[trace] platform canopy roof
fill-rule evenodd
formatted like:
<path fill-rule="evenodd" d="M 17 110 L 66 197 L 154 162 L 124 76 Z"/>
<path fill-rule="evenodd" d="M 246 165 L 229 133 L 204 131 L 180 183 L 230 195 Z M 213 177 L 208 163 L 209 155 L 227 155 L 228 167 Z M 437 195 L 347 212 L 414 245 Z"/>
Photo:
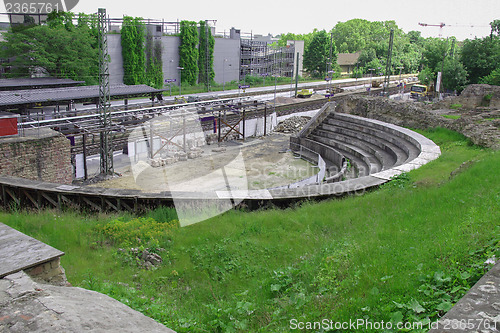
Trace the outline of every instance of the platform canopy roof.
<path fill-rule="evenodd" d="M 70 79 L 62 79 L 50 77 L 43 77 L 39 78 L 16 78 L 0 79 L 0 91 L 9 90 L 14 90 L 33 89 L 53 87 L 53 88 L 60 87 L 68 87 L 82 85 L 86 82 L 82 81 L 77 81 Z"/>
<path fill-rule="evenodd" d="M 43 89 L 18 90 L 12 91 L 0 91 L 0 107 L 16 106 L 23 105 L 30 105 L 38 103 L 49 105 L 61 102 L 94 100 L 99 98 L 99 86 L 95 85 L 93 86 L 86 86 L 59 88 Z M 164 90 L 158 90 L 146 85 L 110 85 L 110 97 L 122 97 L 150 94 L 159 94 Z"/>

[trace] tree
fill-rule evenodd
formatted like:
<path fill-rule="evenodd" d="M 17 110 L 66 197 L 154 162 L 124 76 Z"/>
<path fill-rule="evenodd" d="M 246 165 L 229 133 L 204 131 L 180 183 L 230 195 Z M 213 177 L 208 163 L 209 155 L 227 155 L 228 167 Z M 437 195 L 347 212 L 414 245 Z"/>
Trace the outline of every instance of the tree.
<path fill-rule="evenodd" d="M 304 34 L 295 34 L 291 33 L 281 34 L 278 42 L 277 45 L 281 47 L 286 47 L 287 45 L 287 41 L 296 41 L 300 40 L 304 41 L 304 48 L 307 48 L 311 40 L 313 35 L 317 30 L 315 29 L 312 33 Z"/>
<path fill-rule="evenodd" d="M 181 76 L 181 81 L 193 85 L 197 84 L 198 74 L 198 51 L 197 46 L 199 41 L 198 36 L 198 31 L 196 22 L 190 21 L 180 21 L 180 35 L 179 58 L 179 66 L 183 68 Z"/>
<path fill-rule="evenodd" d="M 304 55 L 303 64 L 306 70 L 314 77 L 320 77 L 326 75 L 326 73 L 328 66 L 330 51 L 330 37 L 324 29 L 315 33 L 312 38 L 311 42 L 305 50 Z M 332 63 L 335 64 L 337 57 L 335 46 L 333 43 L 332 48 Z"/>
<path fill-rule="evenodd" d="M 74 13 L 70 12 L 57 11 L 53 11 L 48 14 L 47 21 L 47 25 L 51 28 L 62 28 L 62 27 L 66 28 L 66 30 L 70 31 L 74 29 L 73 21 Z"/>
<path fill-rule="evenodd" d="M 496 37 L 490 38 L 489 36 L 482 39 L 466 40 L 462 47 L 460 58 L 465 68 L 469 74 L 470 83 L 478 83 L 480 78 L 487 76 L 494 70 L 500 67 L 500 38 Z"/>
<path fill-rule="evenodd" d="M 424 39 L 421 35 L 421 32 L 419 31 L 409 31 L 407 35 L 410 43 L 413 44 L 422 45 L 424 41 Z"/>
<path fill-rule="evenodd" d="M 427 38 L 422 54 L 423 58 L 423 65 L 428 68 L 436 72 L 441 71 L 441 66 L 437 71 L 438 64 L 442 63 L 444 57 L 448 50 L 448 41 L 436 38 Z"/>
<path fill-rule="evenodd" d="M 485 84 L 495 85 L 500 86 L 500 68 L 497 69 L 493 71 L 487 76 L 482 78 L 479 82 Z"/>
<path fill-rule="evenodd" d="M 496 33 L 498 37 L 499 35 L 500 37 L 500 20 L 495 20 L 490 23 L 491 29 L 491 38 L 493 38 L 493 33 Z"/>
<path fill-rule="evenodd" d="M 404 69 L 403 72 L 414 72 L 420 67 L 422 42 L 423 39 L 417 31 L 406 34 L 400 29 L 394 21 L 375 21 L 373 22 L 362 19 L 353 19 L 346 22 L 340 22 L 336 24 L 332 31 L 337 50 L 342 53 L 348 53 L 361 52 L 359 63 L 366 73 L 369 68 L 373 68 L 374 59 L 377 58 L 380 63 L 385 67 L 387 60 L 387 52 L 389 44 L 390 31 L 394 29 L 394 36 L 392 64 L 392 72 L 400 72 L 395 69 L 403 65 Z M 366 65 L 371 62 L 371 66 Z"/>
<path fill-rule="evenodd" d="M 370 28 L 371 22 L 363 19 L 353 19 L 346 22 L 338 22 L 332 30 L 334 39 L 336 46 L 340 53 L 352 53 L 366 49 L 368 39 L 371 33 Z"/>
<path fill-rule="evenodd" d="M 30 76 L 36 72 L 42 72 L 58 78 L 66 78 L 84 81 L 88 84 L 96 84 L 98 80 L 98 51 L 95 39 L 88 29 L 65 25 L 57 25 L 34 26 L 30 28 L 8 32 L 4 35 L 5 41 L 0 43 L 0 58 L 12 59 L 8 65 L 12 68 L 9 76 L 14 77 Z"/>
<path fill-rule="evenodd" d="M 429 86 L 430 85 L 434 83 L 437 77 L 436 74 L 433 69 L 426 67 L 428 68 L 425 68 L 419 73 L 418 78 L 421 83 Z"/>
<path fill-rule="evenodd" d="M 465 87 L 467 83 L 467 72 L 462 64 L 457 58 L 447 57 L 444 62 L 443 72 L 442 77 L 445 90 L 456 91 L 461 92 Z"/>

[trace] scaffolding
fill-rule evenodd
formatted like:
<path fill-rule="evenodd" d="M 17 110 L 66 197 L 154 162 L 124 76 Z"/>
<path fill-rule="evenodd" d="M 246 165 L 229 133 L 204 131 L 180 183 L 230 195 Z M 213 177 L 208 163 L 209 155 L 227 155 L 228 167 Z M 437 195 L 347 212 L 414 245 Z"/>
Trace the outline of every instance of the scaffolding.
<path fill-rule="evenodd" d="M 282 77 L 293 77 L 294 72 L 295 46 L 292 44 L 285 47 L 279 47 L 264 41 L 256 41 L 251 38 L 247 39 L 241 38 L 241 55 L 240 80 L 245 80 L 246 75 L 257 76 L 274 75 Z"/>

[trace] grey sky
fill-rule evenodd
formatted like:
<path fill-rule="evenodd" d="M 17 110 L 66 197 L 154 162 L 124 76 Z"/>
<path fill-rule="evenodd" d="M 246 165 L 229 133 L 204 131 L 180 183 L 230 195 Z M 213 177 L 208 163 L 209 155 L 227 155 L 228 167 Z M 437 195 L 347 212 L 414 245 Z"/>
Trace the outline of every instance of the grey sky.
<path fill-rule="evenodd" d="M 384 0 L 345 0 L 293 1 L 259 0 L 176 0 L 166 1 L 150 0 L 128 1 L 106 0 L 81 0 L 73 11 L 89 13 L 96 12 L 98 7 L 105 7 L 110 17 L 120 17 L 124 15 L 139 16 L 146 18 L 164 19 L 168 21 L 185 20 L 217 20 L 217 32 L 227 31 L 232 27 L 238 28 L 245 32 L 267 35 L 269 33 L 275 35 L 286 32 L 301 33 L 311 32 L 314 28 L 330 30 L 338 21 L 346 21 L 353 18 L 361 18 L 373 21 L 395 20 L 400 28 L 407 32 L 411 30 L 420 30 L 425 37 L 432 36 L 439 37 L 440 27 L 420 27 L 418 23 L 438 24 L 442 22 L 448 25 L 442 29 L 443 38 L 453 34 L 459 39 L 482 37 L 489 34 L 489 23 L 495 19 L 500 19 L 500 0 Z"/>

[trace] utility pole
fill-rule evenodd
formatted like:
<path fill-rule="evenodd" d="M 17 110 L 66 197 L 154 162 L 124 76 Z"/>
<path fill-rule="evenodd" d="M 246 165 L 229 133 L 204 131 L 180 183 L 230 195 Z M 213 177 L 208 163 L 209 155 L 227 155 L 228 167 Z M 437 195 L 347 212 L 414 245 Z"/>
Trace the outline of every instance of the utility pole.
<path fill-rule="evenodd" d="M 384 84 L 383 89 L 383 93 L 385 97 L 386 89 L 388 91 L 390 79 L 391 71 L 392 51 L 393 47 L 394 31 L 395 30 L 391 29 L 390 36 L 388 52 L 386 67 Z"/>
<path fill-rule="evenodd" d="M 445 49 L 444 51 L 442 64 L 441 73 L 441 79 L 438 87 L 435 88 L 439 89 L 437 91 L 441 94 L 443 93 L 444 85 L 443 86 L 444 68 L 444 63 L 446 58 L 448 47 L 448 41 L 449 39 L 447 37 Z"/>
<path fill-rule="evenodd" d="M 332 66 L 333 68 L 332 58 L 333 40 L 333 29 L 331 32 L 330 46 L 329 53 L 329 63 L 328 61 L 329 67 L 327 72 L 327 76 L 329 79 L 329 89 L 328 94 L 332 94 L 333 93 L 331 87 L 332 82 L 333 78 L 333 73 Z"/>
<path fill-rule="evenodd" d="M 299 58 L 300 56 L 298 51 L 296 60 L 297 59 L 295 75 L 295 97 L 297 97 L 298 89 L 298 79 L 299 63 Z"/>
<path fill-rule="evenodd" d="M 107 34 L 108 28 L 106 14 L 106 9 L 102 8 L 98 8 L 98 23 L 99 61 L 99 102 L 98 106 L 100 121 L 100 175 L 111 175 L 114 173 L 113 160 L 113 150 L 111 124 L 110 101 L 109 72 Z"/>
<path fill-rule="evenodd" d="M 210 41 L 209 34 L 208 20 L 205 21 L 205 25 L 206 43 L 206 78 L 207 92 L 211 91 L 210 90 L 210 64 L 209 45 Z"/>

